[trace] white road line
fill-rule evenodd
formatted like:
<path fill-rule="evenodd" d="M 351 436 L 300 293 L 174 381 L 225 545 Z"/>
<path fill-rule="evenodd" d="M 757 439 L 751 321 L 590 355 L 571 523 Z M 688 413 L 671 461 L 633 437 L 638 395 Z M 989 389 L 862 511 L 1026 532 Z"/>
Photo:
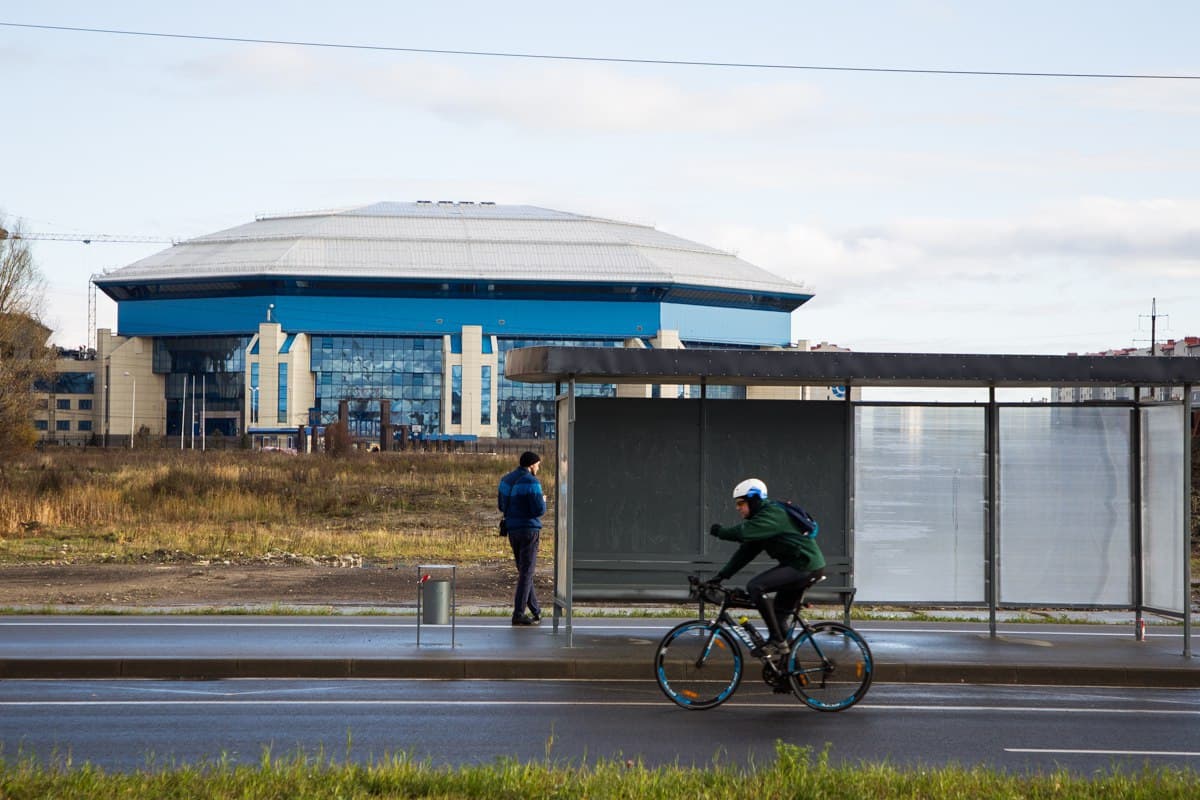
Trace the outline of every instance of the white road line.
<path fill-rule="evenodd" d="M 978 712 L 1025 713 L 1034 714 L 1077 714 L 1100 715 L 1109 714 L 1122 715 L 1169 716 L 1200 716 L 1200 710 L 1159 709 L 1058 707 L 1046 707 L 967 705 L 941 706 L 861 703 L 855 708 L 869 708 L 873 710 L 937 713 Z"/>
<path fill-rule="evenodd" d="M 626 701 L 618 702 L 565 700 L 559 701 L 542 701 L 522 699 L 506 700 L 406 700 L 388 699 L 346 700 L 319 700 L 307 699 L 285 700 L 249 700 L 227 699 L 193 700 L 90 700 L 68 701 L 10 701 L 0 702 L 0 707 L 48 707 L 125 706 L 129 707 L 146 706 L 164 708 L 175 706 L 291 706 L 295 705 L 314 706 L 429 706 L 450 707 L 517 706 L 528 707 L 583 706 L 636 707 L 649 706 L 670 707 L 666 700 L 646 701 Z"/>
<path fill-rule="evenodd" d="M 566 707 L 589 706 L 616 707 L 655 707 L 671 709 L 670 703 L 661 698 L 644 701 L 577 700 L 540 700 L 525 698 L 506 700 L 484 699 L 441 700 L 435 699 L 308 699 L 304 698 L 271 700 L 261 699 L 160 699 L 94 700 L 0 701 L 0 708 L 37 707 L 156 707 L 164 709 L 171 706 L 420 706 L 455 707 L 511 706 L 530 707 Z M 849 713 L 915 711 L 937 714 L 967 712 L 1060 714 L 1068 713 L 1097 715 L 1182 716 L 1200 716 L 1200 711 L 1167 710 L 1110 709 L 1031 707 L 884 705 L 877 705 L 863 702 Z M 735 699 L 726 705 L 727 709 L 750 708 L 804 708 L 793 700 L 782 700 L 775 702 L 741 702 Z"/>
<path fill-rule="evenodd" d="M 1200 757 L 1200 752 L 1178 751 L 1149 751 L 1127 750 L 1077 749 L 1006 748 L 1004 752 L 1017 753 L 1063 755 L 1149 756 L 1176 757 L 1188 757 L 1195 758 Z"/>

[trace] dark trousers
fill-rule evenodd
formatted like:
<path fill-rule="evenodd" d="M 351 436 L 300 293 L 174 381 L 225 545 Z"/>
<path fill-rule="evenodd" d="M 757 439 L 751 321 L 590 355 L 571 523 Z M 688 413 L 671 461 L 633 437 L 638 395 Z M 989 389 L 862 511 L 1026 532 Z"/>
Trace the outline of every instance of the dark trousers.
<path fill-rule="evenodd" d="M 805 586 L 811 578 L 818 576 L 822 571 L 802 571 L 790 566 L 780 565 L 759 574 L 748 582 L 746 588 L 757 609 L 766 623 L 772 639 L 783 641 L 784 633 L 781 626 L 796 605 Z M 772 592 L 776 592 L 773 603 L 769 602 L 765 596 Z"/>
<path fill-rule="evenodd" d="M 535 594 L 534 578 L 540 535 L 540 529 L 519 529 L 509 531 L 508 536 L 518 572 L 518 576 L 514 598 L 513 618 L 523 616 L 527 609 L 531 615 L 541 617 L 541 609 Z"/>

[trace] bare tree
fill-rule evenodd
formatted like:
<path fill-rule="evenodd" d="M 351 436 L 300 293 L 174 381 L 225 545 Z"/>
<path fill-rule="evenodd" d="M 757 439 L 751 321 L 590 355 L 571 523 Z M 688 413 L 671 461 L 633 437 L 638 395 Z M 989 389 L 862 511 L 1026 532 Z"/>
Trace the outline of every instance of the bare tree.
<path fill-rule="evenodd" d="M 21 235 L 19 226 L 8 222 L 0 214 L 0 452 L 30 447 L 36 439 L 32 423 L 35 383 L 53 378 L 53 350 L 46 344 L 51 331 L 41 323 L 46 283 L 35 264 L 27 242 Z"/>

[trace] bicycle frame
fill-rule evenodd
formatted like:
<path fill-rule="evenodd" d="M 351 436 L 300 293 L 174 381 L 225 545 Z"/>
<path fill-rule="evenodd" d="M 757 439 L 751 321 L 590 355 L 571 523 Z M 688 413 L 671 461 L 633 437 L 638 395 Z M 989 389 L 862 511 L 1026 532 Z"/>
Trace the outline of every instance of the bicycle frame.
<path fill-rule="evenodd" d="M 746 654 L 763 664 L 763 679 L 777 694 L 789 691 L 810 708 L 819 711 L 841 711 L 859 702 L 870 686 L 872 671 L 870 648 L 858 633 L 841 623 L 821 621 L 811 624 L 803 618 L 799 601 L 788 615 L 786 635 L 791 646 L 789 654 L 781 659 L 775 651 L 765 647 L 763 637 L 746 616 L 731 614 L 732 609 L 750 609 L 755 607 L 743 589 L 722 587 L 719 583 L 704 583 L 690 575 L 691 597 L 701 601 L 701 617 L 679 623 L 664 635 L 655 656 L 655 674 L 659 687 L 675 704 L 691 710 L 705 710 L 722 704 L 735 692 L 743 677 Z M 704 616 L 703 603 L 708 601 L 718 608 L 714 617 Z M 824 648 L 818 638 L 827 634 L 838 637 L 825 640 Z"/>

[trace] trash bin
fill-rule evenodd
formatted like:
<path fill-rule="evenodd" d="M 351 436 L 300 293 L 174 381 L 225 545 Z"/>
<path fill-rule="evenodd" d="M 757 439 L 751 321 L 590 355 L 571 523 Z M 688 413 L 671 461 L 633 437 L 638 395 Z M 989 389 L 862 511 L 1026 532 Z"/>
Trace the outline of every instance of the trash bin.
<path fill-rule="evenodd" d="M 422 623 L 444 625 L 450 623 L 450 580 L 427 580 L 422 585 Z"/>

